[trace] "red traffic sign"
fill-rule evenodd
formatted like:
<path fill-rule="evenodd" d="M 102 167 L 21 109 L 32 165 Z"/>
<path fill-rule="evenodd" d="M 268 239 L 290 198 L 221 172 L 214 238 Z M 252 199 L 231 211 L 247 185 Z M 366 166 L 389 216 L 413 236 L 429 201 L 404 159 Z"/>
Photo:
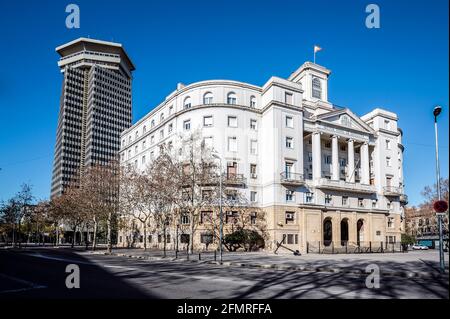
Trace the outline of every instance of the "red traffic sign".
<path fill-rule="evenodd" d="M 442 200 L 437 200 L 439 201 L 434 202 L 433 206 L 434 210 L 438 213 L 442 213 L 447 211 L 448 209 L 448 203 L 446 201 Z"/>

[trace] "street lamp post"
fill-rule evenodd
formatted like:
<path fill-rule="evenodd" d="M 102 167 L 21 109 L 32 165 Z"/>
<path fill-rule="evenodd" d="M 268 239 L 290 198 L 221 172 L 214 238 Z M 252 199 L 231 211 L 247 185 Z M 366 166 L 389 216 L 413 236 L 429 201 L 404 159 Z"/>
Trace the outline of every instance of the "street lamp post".
<path fill-rule="evenodd" d="M 219 239 L 220 243 L 219 247 L 220 255 L 220 264 L 222 264 L 223 258 L 223 223 L 222 202 L 222 195 L 223 191 L 222 176 L 222 160 L 220 156 L 216 153 L 212 153 L 213 157 L 219 159 L 220 166 L 219 187 L 219 198 L 220 196 L 219 203 L 219 215 L 220 227 L 219 225 L 220 230 Z"/>
<path fill-rule="evenodd" d="M 439 157 L 438 144 L 438 135 L 437 118 L 443 109 L 439 106 L 436 106 L 433 111 L 434 118 L 435 134 L 435 144 L 436 150 L 435 148 L 436 168 L 437 190 L 438 200 L 441 200 L 440 177 Z M 440 267 L 441 273 L 445 272 L 444 256 L 443 245 L 443 234 L 442 219 L 442 215 L 438 214 L 439 240 L 439 247 Z"/>

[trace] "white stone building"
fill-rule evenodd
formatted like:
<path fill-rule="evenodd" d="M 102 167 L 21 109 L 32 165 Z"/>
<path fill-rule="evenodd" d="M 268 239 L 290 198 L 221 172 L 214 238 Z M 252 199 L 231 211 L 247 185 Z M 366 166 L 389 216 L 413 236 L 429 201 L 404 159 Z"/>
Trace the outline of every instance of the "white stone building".
<path fill-rule="evenodd" d="M 406 198 L 404 193 L 402 132 L 397 125 L 398 118 L 395 113 L 378 108 L 360 118 L 350 110 L 333 105 L 328 98 L 328 82 L 331 71 L 321 66 L 307 61 L 287 79 L 272 77 L 261 87 L 236 81 L 216 80 L 198 82 L 186 86 L 181 84 L 164 101 L 122 134 L 120 155 L 122 163 L 143 167 L 158 155 L 160 144 L 173 145 L 178 135 L 200 129 L 207 145 L 212 145 L 226 164 L 226 174 L 236 176 L 242 180 L 241 188 L 252 201 L 266 212 L 270 240 L 265 245 L 270 249 L 284 237 L 287 247 L 304 251 L 309 247 L 335 247 L 373 242 L 375 246 L 385 242 L 400 242 L 401 218 Z"/>

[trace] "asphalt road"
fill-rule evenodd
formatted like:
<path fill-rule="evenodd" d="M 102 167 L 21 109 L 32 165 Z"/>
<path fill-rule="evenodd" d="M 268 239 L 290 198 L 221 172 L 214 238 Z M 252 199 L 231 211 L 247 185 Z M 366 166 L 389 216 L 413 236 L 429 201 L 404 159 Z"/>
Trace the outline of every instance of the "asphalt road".
<path fill-rule="evenodd" d="M 327 299 L 344 298 L 348 299 L 377 298 L 449 298 L 449 278 L 410 278 L 391 276 L 381 276 L 379 288 L 366 288 L 366 275 L 361 275 L 321 272 L 304 272 L 262 269 L 253 269 L 193 263 L 182 261 L 153 261 L 139 260 L 123 257 L 85 254 L 65 249 L 31 249 L 18 251 L 0 250 L 0 299 L 11 298 L 175 298 L 191 299 L 200 298 L 284 298 L 312 298 Z M 80 270 L 80 288 L 67 289 L 66 284 L 66 266 L 70 264 L 77 264 Z"/>

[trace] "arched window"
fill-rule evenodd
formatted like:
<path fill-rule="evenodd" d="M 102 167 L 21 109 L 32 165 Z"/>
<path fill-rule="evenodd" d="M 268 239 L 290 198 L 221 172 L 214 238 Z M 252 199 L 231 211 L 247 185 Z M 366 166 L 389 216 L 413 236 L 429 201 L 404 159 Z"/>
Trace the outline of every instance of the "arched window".
<path fill-rule="evenodd" d="M 228 92 L 227 99 L 227 104 L 234 104 L 232 105 L 236 104 L 237 100 L 236 95 L 234 92 L 230 92 L 229 94 Z"/>
<path fill-rule="evenodd" d="M 164 113 L 161 113 L 160 118 L 161 123 L 164 119 Z"/>
<path fill-rule="evenodd" d="M 250 99 L 250 107 L 252 108 L 256 108 L 256 98 L 255 96 L 251 96 Z"/>
<path fill-rule="evenodd" d="M 143 134 L 147 133 L 146 132 L 146 127 L 144 124 L 143 129 Z"/>
<path fill-rule="evenodd" d="M 316 98 L 321 99 L 322 88 L 320 79 L 316 77 L 315 76 L 312 80 L 312 97 Z"/>
<path fill-rule="evenodd" d="M 153 128 L 155 125 L 155 121 L 153 118 L 151 121 L 151 127 Z"/>
<path fill-rule="evenodd" d="M 203 99 L 203 104 L 212 104 L 213 102 L 213 94 L 210 92 L 208 92 L 204 94 Z"/>
<path fill-rule="evenodd" d="M 185 109 L 191 108 L 192 104 L 191 103 L 191 99 L 189 96 L 185 98 L 184 103 L 184 105 L 183 103 Z"/>

